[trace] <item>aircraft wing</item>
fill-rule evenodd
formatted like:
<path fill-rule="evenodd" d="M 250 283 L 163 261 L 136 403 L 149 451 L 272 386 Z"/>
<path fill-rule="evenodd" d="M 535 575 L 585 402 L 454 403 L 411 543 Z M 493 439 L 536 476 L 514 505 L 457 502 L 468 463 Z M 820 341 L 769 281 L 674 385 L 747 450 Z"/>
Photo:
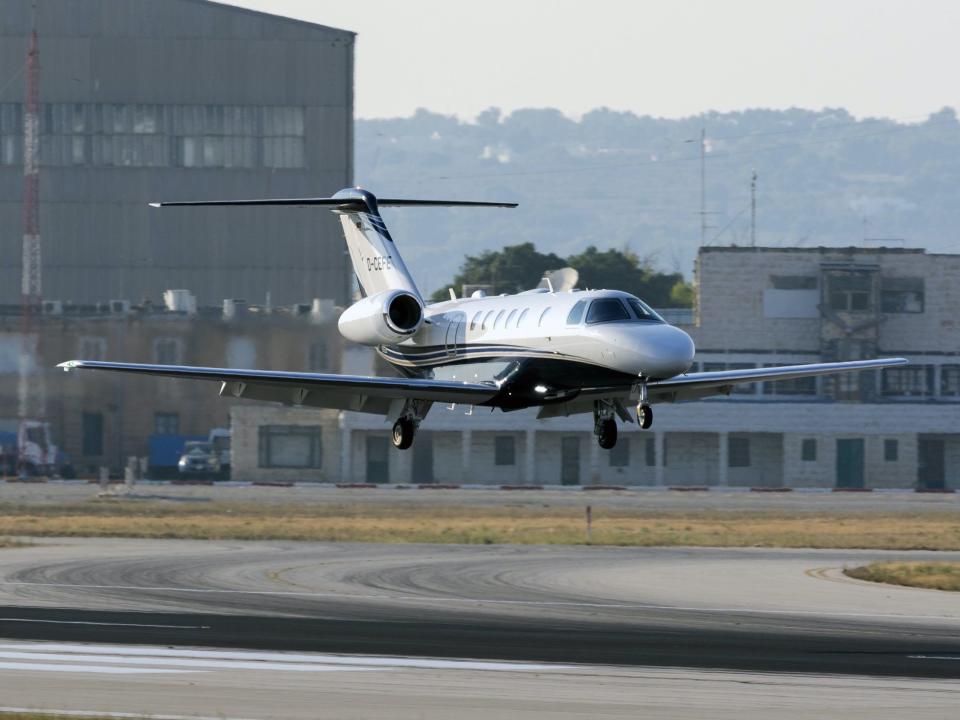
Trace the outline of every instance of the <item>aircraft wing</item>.
<path fill-rule="evenodd" d="M 712 395 L 729 394 L 735 385 L 756 382 L 782 380 L 888 367 L 907 364 L 907 360 L 903 358 L 885 358 L 868 360 L 828 363 L 818 363 L 786 366 L 691 373 L 649 383 L 648 388 L 652 402 L 671 402 L 698 399 Z"/>
<path fill-rule="evenodd" d="M 86 369 L 167 377 L 216 381 L 221 383 L 220 395 L 225 396 L 313 407 L 349 410 L 386 415 L 395 401 L 410 399 L 442 403 L 481 404 L 493 398 L 499 391 L 498 387 L 487 384 L 419 379 L 378 377 L 183 366 L 105 362 L 81 360 L 71 360 L 57 365 L 65 370 Z"/>
<path fill-rule="evenodd" d="M 647 383 L 650 403 L 677 402 L 695 400 L 715 395 L 728 395 L 735 385 L 757 382 L 782 380 L 888 367 L 908 364 L 905 358 L 885 358 L 880 359 L 827 363 L 819 363 L 785 366 L 690 373 L 663 380 Z M 567 402 L 544 406 L 538 415 L 539 419 L 593 411 L 593 400 L 604 398 L 626 401 L 633 391 L 633 386 L 585 388 L 577 397 Z"/>

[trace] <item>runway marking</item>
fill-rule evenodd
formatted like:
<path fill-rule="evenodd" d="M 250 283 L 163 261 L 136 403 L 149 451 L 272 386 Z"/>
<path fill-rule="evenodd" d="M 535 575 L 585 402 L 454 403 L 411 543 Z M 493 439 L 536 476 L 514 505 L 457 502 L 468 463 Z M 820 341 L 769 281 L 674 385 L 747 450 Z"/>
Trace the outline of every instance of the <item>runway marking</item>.
<path fill-rule="evenodd" d="M 947 656 L 925 655 L 911 655 L 907 657 L 910 659 L 935 660 L 960 661 L 960 656 Z"/>
<path fill-rule="evenodd" d="M 174 649 L 156 647 L 100 646 L 66 643 L 0 643 L 0 658 L 16 658 L 27 657 L 73 661 L 106 661 L 148 665 L 178 665 L 186 667 L 253 669 L 302 671 L 316 667 L 333 670 L 396 668 L 519 671 L 542 671 L 578 669 L 575 665 L 551 664 L 520 662 L 498 662 L 379 656 L 336 655 L 332 654 Z"/>
<path fill-rule="evenodd" d="M 36 708 L 10 707 L 0 706 L 0 712 L 7 713 L 39 713 L 72 717 L 89 717 L 100 718 L 104 717 L 121 719 L 130 718 L 136 720 L 255 720 L 251 718 L 240 718 L 219 716 L 200 716 L 192 715 L 188 716 L 163 714 L 162 715 L 152 714 L 118 712 L 53 709 L 46 708 L 40 709 Z"/>
<path fill-rule="evenodd" d="M 577 607 L 603 609 L 664 610 L 680 612 L 750 614 L 779 616 L 786 615 L 911 620 L 947 620 L 960 621 L 960 616 L 948 615 L 910 615 L 890 613 L 828 612 L 817 610 L 789 610 L 722 607 L 706 607 L 659 605 L 636 603 L 613 603 L 578 601 L 550 601 L 473 598 L 331 593 L 261 590 L 219 589 L 215 588 L 183 588 L 163 586 L 129 586 L 27 582 L 23 581 L 0 581 L 0 585 L 107 590 L 184 593 L 189 594 L 215 594 L 315 598 L 333 598 L 341 600 L 370 600 L 398 602 L 427 602 L 478 605 L 489 604 L 540 607 Z"/>
<path fill-rule="evenodd" d="M 47 624 L 79 625 L 96 626 L 136 627 L 143 628 L 178 629 L 210 629 L 210 626 L 204 625 L 183 625 L 161 624 L 116 623 L 111 622 L 77 621 L 25 618 L 18 618 L 0 617 L 0 622 L 40 623 Z"/>

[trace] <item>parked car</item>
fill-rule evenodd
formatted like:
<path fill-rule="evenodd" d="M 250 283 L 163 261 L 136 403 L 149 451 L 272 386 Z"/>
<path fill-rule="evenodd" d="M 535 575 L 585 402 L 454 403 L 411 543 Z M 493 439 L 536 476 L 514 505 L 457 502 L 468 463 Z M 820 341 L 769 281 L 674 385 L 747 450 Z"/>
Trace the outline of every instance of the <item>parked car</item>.
<path fill-rule="evenodd" d="M 189 441 L 185 443 L 183 453 L 178 462 L 178 473 L 182 478 L 191 477 L 215 478 L 220 475 L 221 468 L 218 454 L 210 441 Z"/>

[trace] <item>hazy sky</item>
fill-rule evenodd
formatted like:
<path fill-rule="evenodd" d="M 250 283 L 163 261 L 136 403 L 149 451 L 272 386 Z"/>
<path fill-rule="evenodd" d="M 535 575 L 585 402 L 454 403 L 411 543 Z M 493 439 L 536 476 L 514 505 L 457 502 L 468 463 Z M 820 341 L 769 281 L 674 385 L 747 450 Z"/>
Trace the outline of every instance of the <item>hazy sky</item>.
<path fill-rule="evenodd" d="M 572 117 L 599 106 L 667 117 L 694 115 L 705 109 L 734 110 L 752 107 L 844 107 L 858 116 L 879 115 L 907 119 L 923 116 L 945 105 L 960 106 L 960 2 L 950 0 L 399 0 L 231 0 L 233 4 L 352 30 L 358 33 L 356 52 L 356 114 L 359 118 L 406 116 L 419 107 L 470 119 L 485 108 L 556 107 Z"/>

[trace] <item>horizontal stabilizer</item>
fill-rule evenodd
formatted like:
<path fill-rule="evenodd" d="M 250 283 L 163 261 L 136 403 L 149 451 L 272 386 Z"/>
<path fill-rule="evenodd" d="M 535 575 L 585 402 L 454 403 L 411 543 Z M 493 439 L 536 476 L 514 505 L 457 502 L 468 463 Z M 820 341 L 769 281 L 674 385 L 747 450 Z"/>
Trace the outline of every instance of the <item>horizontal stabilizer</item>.
<path fill-rule="evenodd" d="M 362 198 L 326 198 L 282 198 L 235 200 L 179 201 L 150 203 L 150 207 L 203 206 L 326 206 L 334 209 L 360 211 L 371 210 Z M 376 198 L 376 204 L 380 206 L 411 207 L 493 207 L 516 208 L 518 203 L 447 200 L 435 200 Z"/>

